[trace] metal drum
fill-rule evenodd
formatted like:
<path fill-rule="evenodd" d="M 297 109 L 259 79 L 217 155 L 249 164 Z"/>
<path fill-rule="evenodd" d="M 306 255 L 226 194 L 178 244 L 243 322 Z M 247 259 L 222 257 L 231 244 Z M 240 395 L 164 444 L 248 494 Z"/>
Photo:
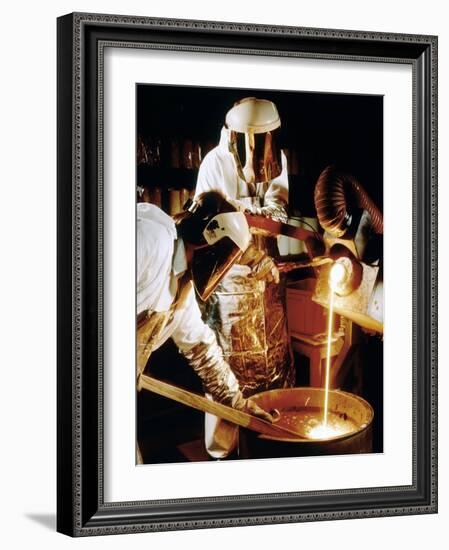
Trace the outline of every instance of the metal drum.
<path fill-rule="evenodd" d="M 329 390 L 328 407 L 329 413 L 340 425 L 344 434 L 317 439 L 289 438 L 265 436 L 246 429 L 240 428 L 239 453 L 241 458 L 273 458 L 341 454 L 367 453 L 372 452 L 372 425 L 374 414 L 372 407 L 363 399 L 353 394 L 337 390 Z M 324 390 L 320 388 L 305 387 L 303 388 L 280 389 L 263 392 L 250 397 L 260 406 L 267 411 L 278 410 L 281 414 L 280 425 L 284 418 L 293 418 L 302 416 L 320 422 L 323 415 Z M 290 423 L 289 429 L 296 429 Z"/>

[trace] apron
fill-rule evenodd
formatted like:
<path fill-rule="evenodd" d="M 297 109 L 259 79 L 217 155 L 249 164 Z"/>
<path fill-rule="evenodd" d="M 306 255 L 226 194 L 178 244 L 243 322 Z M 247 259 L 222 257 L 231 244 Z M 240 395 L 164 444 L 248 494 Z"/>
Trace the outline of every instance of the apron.
<path fill-rule="evenodd" d="M 259 281 L 250 276 L 251 270 L 248 266 L 235 264 L 222 280 L 203 307 L 203 318 L 216 334 L 219 345 L 222 347 L 225 359 L 230 365 L 239 382 L 242 391 L 245 397 L 270 389 L 289 387 L 295 384 L 295 374 L 287 329 L 285 309 L 285 284 L 282 279 L 279 284 Z M 272 256 L 275 255 L 276 239 L 255 235 L 254 240 L 257 246 Z M 244 204 L 260 206 L 261 202 L 260 196 L 239 198 Z"/>

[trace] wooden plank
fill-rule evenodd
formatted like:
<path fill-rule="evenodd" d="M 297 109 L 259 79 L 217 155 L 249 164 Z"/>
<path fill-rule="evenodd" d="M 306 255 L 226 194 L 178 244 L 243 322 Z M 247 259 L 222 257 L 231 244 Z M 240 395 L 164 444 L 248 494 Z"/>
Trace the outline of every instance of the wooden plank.
<path fill-rule="evenodd" d="M 140 374 L 138 381 L 138 388 L 148 390 L 186 405 L 202 411 L 210 413 L 238 425 L 268 436 L 288 438 L 304 438 L 304 436 L 296 432 L 269 422 L 233 408 L 211 400 L 182 388 L 173 385 L 154 378 L 144 374 Z"/>

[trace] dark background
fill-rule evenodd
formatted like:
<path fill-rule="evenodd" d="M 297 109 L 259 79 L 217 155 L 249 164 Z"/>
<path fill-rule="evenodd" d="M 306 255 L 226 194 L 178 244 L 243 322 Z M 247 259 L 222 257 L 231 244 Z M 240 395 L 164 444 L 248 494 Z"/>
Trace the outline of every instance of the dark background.
<path fill-rule="evenodd" d="M 185 187 L 194 190 L 198 169 L 174 168 L 170 166 L 170 142 L 188 140 L 218 144 L 226 113 L 237 100 L 250 96 L 272 100 L 277 106 L 281 119 L 281 147 L 297 153 L 299 169 L 295 175 L 289 174 L 289 207 L 304 216 L 316 217 L 313 199 L 314 186 L 320 173 L 329 163 L 357 177 L 379 208 L 383 210 L 383 96 L 293 92 L 285 91 L 155 85 L 140 84 L 136 86 L 137 124 L 138 137 L 160 140 L 160 164 L 156 167 L 139 165 L 137 171 L 137 184 L 146 187 L 158 187 L 164 189 Z M 137 433 L 145 463 L 186 461 L 186 457 L 178 449 L 192 441 L 202 442 L 204 414 L 143 390 L 139 395 L 137 403 Z M 375 409 L 374 452 L 381 452 L 383 448 L 383 349 L 382 342 L 360 332 L 359 343 L 348 358 L 348 366 L 353 362 L 364 365 L 355 379 L 351 373 L 342 389 L 364 396 Z M 201 393 L 201 382 L 170 340 L 150 356 L 150 375 Z M 297 371 L 296 386 L 305 386 L 309 384 L 307 359 L 295 355 Z M 207 454 L 194 451 L 192 460 L 207 460 Z M 305 269 L 295 274 L 306 276 Z"/>

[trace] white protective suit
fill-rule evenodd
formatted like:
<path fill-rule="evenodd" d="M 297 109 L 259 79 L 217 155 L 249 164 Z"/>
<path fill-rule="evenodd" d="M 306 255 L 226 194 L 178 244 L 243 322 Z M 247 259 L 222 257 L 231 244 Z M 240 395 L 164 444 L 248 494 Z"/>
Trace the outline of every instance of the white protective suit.
<path fill-rule="evenodd" d="M 204 306 L 203 317 L 216 334 L 225 357 L 236 376 L 245 397 L 269 389 L 287 387 L 294 385 L 295 376 L 287 330 L 283 286 L 256 280 L 250 276 L 251 270 L 248 266 L 235 264 L 217 287 Z M 211 190 L 220 191 L 235 204 L 256 214 L 267 215 L 276 219 L 287 220 L 286 207 L 288 203 L 288 181 L 286 156 L 282 153 L 282 172 L 278 177 L 266 183 L 248 184 L 239 177 L 234 158 L 228 147 L 228 130 L 223 126 L 219 145 L 206 155 L 200 167 L 195 195 Z M 223 429 L 223 422 L 211 415 L 206 415 L 206 444 L 209 454 L 217 458 L 228 456 L 237 443 L 237 430 L 234 430 L 233 440 L 227 448 L 218 448 L 216 434 Z M 255 236 L 255 243 L 271 256 L 276 254 L 276 240 Z"/>
<path fill-rule="evenodd" d="M 171 337 L 202 380 L 205 388 L 218 401 L 234 407 L 243 399 L 235 376 L 224 359 L 213 331 L 203 322 L 190 277 L 183 277 L 187 272 L 187 263 L 183 241 L 177 235 L 174 220 L 153 204 L 138 203 L 137 208 L 137 316 L 138 320 L 137 339 L 137 376 L 145 369 L 149 355 Z"/>
<path fill-rule="evenodd" d="M 228 148 L 228 130 L 222 127 L 219 145 L 210 151 L 204 158 L 200 166 L 195 192 L 195 196 L 207 191 L 221 191 L 228 199 L 240 201 L 251 211 L 287 221 L 286 207 L 288 203 L 288 185 L 287 160 L 284 153 L 282 153 L 282 174 L 268 183 L 256 184 L 257 190 L 250 189 L 249 185 L 238 176 L 234 158 Z"/>

